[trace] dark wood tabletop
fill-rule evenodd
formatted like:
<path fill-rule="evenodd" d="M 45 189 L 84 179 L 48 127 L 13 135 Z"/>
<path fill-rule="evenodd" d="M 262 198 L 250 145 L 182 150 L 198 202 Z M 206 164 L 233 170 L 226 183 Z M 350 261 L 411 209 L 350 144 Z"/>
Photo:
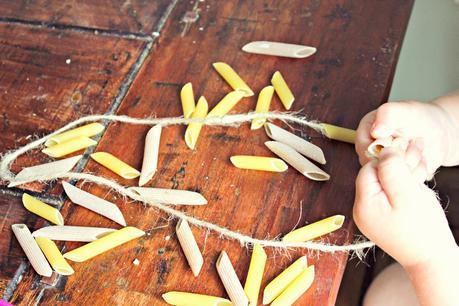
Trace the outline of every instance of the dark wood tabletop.
<path fill-rule="evenodd" d="M 277 70 L 281 71 L 296 97 L 293 109 L 310 118 L 356 129 L 361 116 L 386 101 L 413 1 L 320 0 L 248 1 L 139 1 L 42 1 L 19 1 L 0 1 L 0 153 L 15 149 L 82 116 L 90 114 L 114 114 L 141 117 L 153 116 L 168 117 L 181 115 L 180 88 L 187 82 L 192 81 L 196 96 L 205 95 L 211 108 L 231 89 L 212 68 L 212 62 L 222 61 L 231 65 L 257 93 L 269 83 L 271 75 Z M 33 230 L 48 224 L 23 208 L 20 198 L 25 190 L 61 208 L 67 225 L 119 227 L 113 222 L 68 201 L 63 193 L 60 182 L 48 184 L 34 183 L 11 189 L 0 183 L 0 296 L 14 304 L 163 305 L 161 294 L 171 290 L 189 291 L 222 296 L 227 296 L 215 270 L 215 262 L 221 250 L 226 250 L 240 279 L 244 282 L 251 252 L 234 241 L 223 239 L 216 233 L 192 227 L 205 260 L 200 276 L 194 278 L 174 234 L 176 221 L 156 209 L 123 199 L 117 194 L 99 186 L 77 183 L 82 188 L 117 204 L 123 213 L 128 224 L 145 230 L 148 235 L 83 263 L 71 263 L 76 273 L 68 277 L 59 277 L 55 283 L 40 278 L 31 268 L 11 230 L 13 223 L 25 223 Z M 359 168 L 352 145 L 326 140 L 310 129 L 294 126 L 296 132 L 322 147 L 328 161 L 324 168 L 332 176 L 329 182 L 312 182 L 292 169 L 284 173 L 276 174 L 236 169 L 229 162 L 229 156 L 240 154 L 272 156 L 263 144 L 267 139 L 263 130 L 251 131 L 249 125 L 237 127 L 203 127 L 196 151 L 188 150 L 183 139 L 185 126 L 166 127 L 162 135 L 158 171 L 148 186 L 199 190 L 210 202 L 206 207 L 180 207 L 193 216 L 257 238 L 273 238 L 286 233 L 299 221 L 300 226 L 337 213 L 346 217 L 344 228 L 328 236 L 325 241 L 338 244 L 352 243 L 354 228 L 351 215 L 354 193 L 354 179 Z M 334 305 L 347 259 L 348 253 L 327 254 L 300 250 L 267 250 L 268 262 L 263 281 L 264 285 L 300 255 L 306 254 L 310 263 L 316 265 L 316 280 L 296 305 Z M 142 162 L 144 138 L 149 127 L 109 122 L 94 151 L 108 151 L 139 170 Z M 243 53 L 240 49 L 244 44 L 257 40 L 279 41 L 315 46 L 319 50 L 312 57 L 300 60 Z M 138 180 L 123 180 L 88 158 L 88 149 L 77 170 L 111 178 L 125 185 L 136 185 Z M 52 161 L 37 149 L 20 157 L 12 166 L 15 173 L 23 167 Z M 256 97 L 239 102 L 233 113 L 254 110 Z M 74 249 L 79 243 L 58 243 L 62 250 Z M 283 111 L 280 101 L 275 97 L 271 109 Z"/>

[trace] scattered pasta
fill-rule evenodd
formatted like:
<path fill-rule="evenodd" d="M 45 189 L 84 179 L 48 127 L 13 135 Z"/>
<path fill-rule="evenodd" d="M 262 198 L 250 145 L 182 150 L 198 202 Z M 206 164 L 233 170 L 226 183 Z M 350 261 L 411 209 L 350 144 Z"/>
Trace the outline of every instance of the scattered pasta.
<path fill-rule="evenodd" d="M 46 148 L 42 150 L 42 152 L 52 157 L 57 158 L 70 154 L 97 144 L 96 140 L 83 136 L 79 136 L 60 143 Z"/>
<path fill-rule="evenodd" d="M 140 176 L 140 172 L 134 168 L 117 158 L 111 154 L 106 152 L 97 152 L 90 155 L 92 159 L 93 159 L 100 164 L 113 172 L 126 179 L 132 179 Z"/>
<path fill-rule="evenodd" d="M 190 118 L 191 114 L 194 112 L 195 108 L 195 103 L 193 90 L 192 86 L 193 85 L 189 82 L 182 87 L 180 94 L 183 112 L 184 118 Z"/>
<path fill-rule="evenodd" d="M 109 234 L 96 240 L 70 251 L 64 254 L 64 258 L 77 262 L 83 262 L 129 241 L 140 237 L 146 234 L 143 231 L 134 227 L 126 227 Z"/>
<path fill-rule="evenodd" d="M 35 239 L 38 245 L 44 254 L 48 261 L 52 267 L 58 274 L 65 275 L 70 275 L 74 273 L 74 271 L 64 258 L 54 242 L 48 238 L 40 237 L 36 237 Z"/>
<path fill-rule="evenodd" d="M 55 224 L 60 225 L 64 224 L 63 218 L 60 212 L 55 208 L 33 197 L 26 193 L 22 194 L 22 201 L 25 208 L 29 211 Z"/>
<path fill-rule="evenodd" d="M 235 306 L 248 306 L 248 299 L 240 282 L 228 256 L 225 251 L 222 251 L 216 263 L 217 271 L 229 297 L 232 302 Z"/>
<path fill-rule="evenodd" d="M 189 226 L 187 220 L 182 219 L 177 223 L 176 230 L 177 237 L 190 267 L 192 271 L 194 276 L 197 277 L 202 267 L 204 260 L 190 227 Z"/>
<path fill-rule="evenodd" d="M 257 113 L 262 113 L 269 112 L 269 110 L 274 91 L 274 87 L 272 86 L 266 86 L 261 90 L 259 94 L 255 111 Z M 252 130 L 258 129 L 263 126 L 267 119 L 263 118 L 256 118 L 252 120 L 251 127 Z"/>
<path fill-rule="evenodd" d="M 266 41 L 253 41 L 243 46 L 242 50 L 249 53 L 253 53 L 257 54 L 277 56 L 293 58 L 305 58 L 310 56 L 314 54 L 317 50 L 316 48 L 302 45 L 291 44 L 285 43 Z"/>
<path fill-rule="evenodd" d="M 191 191 L 184 190 L 170 189 L 157 188 L 141 187 L 132 187 L 127 188 L 141 196 L 143 200 L 150 202 L 155 202 L 164 204 L 177 205 L 204 205 L 208 203 L 206 199 L 199 193 Z"/>
<path fill-rule="evenodd" d="M 345 218 L 343 215 L 335 215 L 305 226 L 295 230 L 289 233 L 282 238 L 283 241 L 290 242 L 305 242 L 319 237 L 337 230 L 341 228 L 344 222 Z"/>
<path fill-rule="evenodd" d="M 40 237 L 47 238 L 51 240 L 66 241 L 91 242 L 108 234 L 115 231 L 115 229 L 94 227 L 74 226 L 49 226 L 38 229 L 31 234 L 34 237 Z"/>
<path fill-rule="evenodd" d="M 290 109 L 295 99 L 290 89 L 282 76 L 279 71 L 276 71 L 273 76 L 271 80 L 271 82 L 274 88 L 282 103 L 287 110 L 291 110 Z"/>
<path fill-rule="evenodd" d="M 51 137 L 45 142 L 45 146 L 50 147 L 70 140 L 79 137 L 91 137 L 96 135 L 100 133 L 104 130 L 104 126 L 99 123 L 92 123 L 73 129 L 72 129 L 57 135 Z"/>
<path fill-rule="evenodd" d="M 226 115 L 244 96 L 242 92 L 240 91 L 234 91 L 229 93 L 208 113 L 207 117 L 218 117 Z"/>
<path fill-rule="evenodd" d="M 301 297 L 309 288 L 312 284 L 315 276 L 314 265 L 308 267 L 296 278 L 288 285 L 285 289 L 271 304 L 271 306 L 278 306 L 291 305 Z"/>
<path fill-rule="evenodd" d="M 267 259 L 267 255 L 263 249 L 259 244 L 255 244 L 253 248 L 252 255 L 246 280 L 244 287 L 244 290 L 248 298 L 249 302 L 249 306 L 256 306 L 257 304 L 262 280 Z"/>
<path fill-rule="evenodd" d="M 160 142 L 161 132 L 162 128 L 161 125 L 156 125 L 149 130 L 146 136 L 145 140 L 144 153 L 142 167 L 139 180 L 139 186 L 143 186 L 152 178 L 155 173 L 157 169 Z"/>
<path fill-rule="evenodd" d="M 194 150 L 201 130 L 203 124 L 198 122 L 191 122 L 187 127 L 185 134 L 185 143 L 190 149 Z M 205 97 L 201 96 L 199 99 L 195 109 L 190 118 L 196 119 L 205 118 L 208 112 L 208 104 Z"/>
<path fill-rule="evenodd" d="M 234 70 L 228 64 L 221 62 L 215 62 L 217 63 L 213 63 L 213 67 L 232 88 L 236 91 L 242 92 L 244 97 L 248 97 L 254 95 L 253 91 L 250 88 Z"/>
<path fill-rule="evenodd" d="M 236 167 L 241 169 L 245 169 L 265 171 L 276 172 L 283 172 L 287 170 L 288 166 L 281 159 L 269 157 L 256 156 L 240 155 L 230 156 L 231 163 Z"/>
<path fill-rule="evenodd" d="M 165 293 L 161 296 L 167 303 L 171 305 L 184 306 L 232 306 L 233 304 L 229 300 L 219 297 L 212 296 L 193 293 L 173 291 Z"/>
<path fill-rule="evenodd" d="M 353 144 L 355 143 L 356 133 L 354 130 L 336 126 L 329 124 L 323 123 L 319 124 L 321 125 L 324 134 L 327 138 Z"/>

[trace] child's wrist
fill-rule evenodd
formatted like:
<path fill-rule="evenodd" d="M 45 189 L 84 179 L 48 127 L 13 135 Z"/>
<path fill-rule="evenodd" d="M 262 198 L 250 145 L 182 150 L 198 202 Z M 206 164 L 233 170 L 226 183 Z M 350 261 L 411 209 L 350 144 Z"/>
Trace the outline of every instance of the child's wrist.
<path fill-rule="evenodd" d="M 457 118 L 448 112 L 448 104 L 445 104 L 445 99 L 436 99 L 431 104 L 440 112 L 439 123 L 441 124 L 443 132 L 442 135 L 444 138 L 442 142 L 445 146 L 442 148 L 438 148 L 443 150 L 445 154 L 442 162 L 441 166 L 453 166 L 459 164 L 459 148 L 456 144 L 457 140 L 459 140 L 459 122 Z"/>
<path fill-rule="evenodd" d="M 425 274 L 431 271 L 439 271 L 452 269 L 457 270 L 459 266 L 459 248 L 456 243 L 452 243 L 451 245 L 447 247 L 440 250 L 434 250 L 434 255 L 424 260 L 407 265 L 403 265 L 404 268 L 410 276 L 411 278 L 415 278 L 420 274 Z"/>

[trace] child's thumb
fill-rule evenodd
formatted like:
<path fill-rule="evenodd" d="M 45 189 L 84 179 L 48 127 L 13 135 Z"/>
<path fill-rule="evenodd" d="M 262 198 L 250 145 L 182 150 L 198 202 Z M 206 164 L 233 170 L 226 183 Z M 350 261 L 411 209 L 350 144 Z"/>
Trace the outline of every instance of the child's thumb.
<path fill-rule="evenodd" d="M 403 156 L 403 153 L 393 148 L 384 148 L 380 155 L 380 160 L 377 167 L 379 181 L 392 206 L 399 206 L 407 203 L 418 190 L 419 183 L 413 176 Z"/>
<path fill-rule="evenodd" d="M 412 106 L 406 103 L 400 102 L 389 102 L 379 107 L 376 113 L 376 117 L 372 128 L 370 132 L 373 138 L 383 138 L 391 136 L 395 134 L 398 130 L 402 129 L 406 122 L 410 120 L 413 115 Z"/>

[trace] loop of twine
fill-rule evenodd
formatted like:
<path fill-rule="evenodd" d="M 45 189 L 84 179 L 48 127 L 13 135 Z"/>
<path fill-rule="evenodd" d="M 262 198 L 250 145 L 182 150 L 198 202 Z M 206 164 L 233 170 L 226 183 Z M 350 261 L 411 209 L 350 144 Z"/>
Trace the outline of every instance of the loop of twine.
<path fill-rule="evenodd" d="M 323 134 L 323 129 L 319 122 L 309 120 L 305 117 L 297 114 L 284 112 L 273 112 L 259 113 L 251 112 L 244 114 L 227 115 L 220 117 L 213 117 L 200 119 L 194 118 L 173 117 L 165 118 L 135 118 L 127 116 L 109 115 L 92 115 L 80 118 L 45 136 L 17 149 L 6 153 L 2 158 L 0 164 L 0 179 L 10 182 L 14 181 L 14 175 L 10 170 L 11 164 L 21 155 L 33 149 L 38 147 L 51 137 L 73 128 L 83 123 L 98 121 L 112 121 L 132 124 L 169 126 L 174 125 L 185 125 L 194 122 L 199 122 L 205 125 L 228 126 L 237 126 L 245 122 L 249 122 L 254 119 L 261 118 L 272 120 L 276 119 L 309 127 Z M 321 242 L 307 242 L 299 243 L 285 242 L 277 239 L 271 240 L 257 239 L 209 222 L 198 219 L 183 212 L 163 204 L 150 202 L 123 186 L 109 179 L 86 173 L 67 172 L 49 177 L 39 177 L 36 181 L 49 181 L 61 178 L 83 180 L 111 188 L 122 195 L 156 208 L 175 218 L 183 219 L 196 226 L 217 232 L 220 236 L 229 238 L 237 241 L 244 246 L 259 244 L 266 247 L 283 248 L 301 248 L 324 252 L 345 252 L 354 251 L 360 259 L 364 250 L 376 246 L 372 241 L 364 241 L 346 245 L 338 245 Z"/>

